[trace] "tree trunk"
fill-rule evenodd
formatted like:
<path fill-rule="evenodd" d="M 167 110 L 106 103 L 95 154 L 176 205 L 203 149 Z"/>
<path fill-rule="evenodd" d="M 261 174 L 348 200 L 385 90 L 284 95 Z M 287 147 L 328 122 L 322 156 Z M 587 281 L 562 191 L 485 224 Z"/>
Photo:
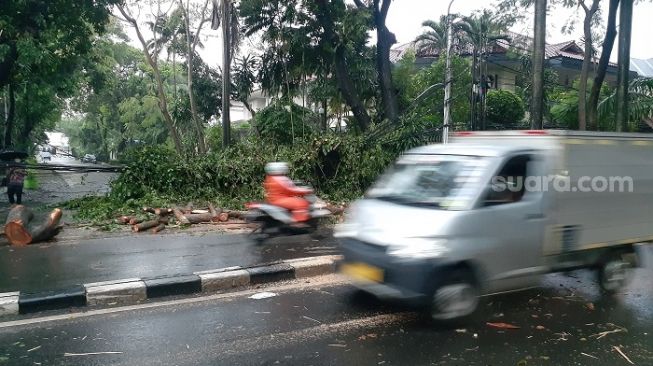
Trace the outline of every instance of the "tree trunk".
<path fill-rule="evenodd" d="M 618 68 L 616 99 L 617 107 L 616 112 L 616 132 L 626 131 L 629 120 L 629 105 L 628 107 L 630 52 L 631 45 L 633 6 L 633 0 L 620 0 L 619 28 Z"/>
<path fill-rule="evenodd" d="M 477 101 L 477 87 L 476 89 L 477 81 L 478 52 L 475 47 L 473 51 L 472 64 L 472 76 L 471 99 L 471 106 L 470 110 L 471 122 L 471 130 L 475 130 L 478 129 L 477 122 L 477 115 L 476 111 Z"/>
<path fill-rule="evenodd" d="M 544 73 L 545 51 L 546 25 L 547 0 L 535 0 L 534 31 L 533 66 L 532 100 L 531 105 L 531 129 L 543 129 L 544 97 Z"/>
<path fill-rule="evenodd" d="M 335 67 L 335 74 L 338 85 L 345 101 L 352 111 L 360 129 L 364 131 L 371 125 L 371 119 L 364 105 L 358 96 L 351 78 L 349 74 L 344 47 L 338 45 L 337 37 L 335 31 L 335 26 L 329 12 L 330 7 L 325 0 L 317 0 L 317 4 L 320 10 L 317 17 L 323 27 L 325 40 L 331 48 L 335 49 L 334 61 Z"/>
<path fill-rule="evenodd" d="M 481 130 L 487 130 L 487 95 L 489 90 L 489 86 L 487 83 L 488 79 L 487 60 L 487 51 L 484 47 L 481 59 L 481 74 L 483 75 L 482 80 L 482 91 L 483 91 L 482 95 L 481 106 Z"/>
<path fill-rule="evenodd" d="M 256 112 L 251 106 L 247 100 L 242 100 L 243 105 L 244 105 L 251 115 L 253 120 L 254 116 L 255 118 Z"/>
<path fill-rule="evenodd" d="M 35 224 L 33 221 L 34 215 L 28 208 L 22 205 L 17 205 L 12 208 L 8 215 L 4 231 L 7 238 L 12 245 L 18 246 L 22 246 L 47 240 L 58 234 L 60 230 L 59 223 L 63 212 L 59 209 L 53 210 L 43 224 Z"/>
<path fill-rule="evenodd" d="M 223 51 L 223 58 L 222 69 L 223 73 L 222 88 L 222 126 L 223 148 L 227 148 L 231 142 L 231 131 L 230 108 L 230 93 L 231 79 L 230 75 L 231 55 L 231 42 L 230 44 L 231 36 L 231 19 L 230 14 L 231 0 L 222 0 L 222 19 Z"/>
<path fill-rule="evenodd" d="M 598 11 L 600 0 L 593 0 L 591 7 L 589 9 L 582 0 L 580 3 L 585 12 L 585 17 L 583 26 L 585 43 L 584 48 L 584 57 L 581 70 L 579 90 L 579 99 L 578 112 L 579 130 L 583 131 L 587 129 L 587 87 L 591 61 L 592 61 L 592 21 L 596 12 Z"/>
<path fill-rule="evenodd" d="M 379 83 L 381 90 L 385 118 L 395 123 L 398 121 L 398 106 L 397 97 L 392 79 L 392 68 L 390 60 L 390 53 L 392 45 L 396 43 L 396 36 L 387 28 L 386 23 L 387 15 L 391 0 L 384 0 L 380 8 L 378 5 L 379 0 L 375 0 L 374 5 L 374 16 L 377 33 L 377 51 L 376 55 L 377 61 L 377 68 Z"/>
<path fill-rule="evenodd" d="M 12 144 L 12 135 L 15 118 L 15 92 L 13 82 L 9 82 L 9 104 L 7 118 L 5 125 L 4 146 L 5 148 L 9 148 Z"/>
<path fill-rule="evenodd" d="M 190 35 L 190 9 L 189 0 L 188 1 L 185 9 L 181 0 L 179 0 L 179 4 L 183 11 L 182 12 L 184 16 L 186 28 L 186 40 L 188 56 L 187 57 L 187 85 L 192 118 L 195 126 L 198 140 L 198 149 L 200 154 L 205 154 L 206 150 L 204 130 L 203 124 L 198 115 L 197 107 L 193 90 L 193 80 L 192 65 L 195 47 L 193 45 Z M 199 35 L 203 22 L 201 22 L 197 32 Z M 206 7 L 200 16 L 204 18 L 204 13 L 206 9 Z M 204 3 L 208 4 L 208 0 Z"/>
<path fill-rule="evenodd" d="M 609 63 L 617 33 L 616 28 L 616 18 L 618 6 L 620 0 L 610 0 L 609 7 L 605 38 L 603 42 L 601 55 L 599 61 L 587 105 L 588 115 L 588 129 L 595 130 L 598 128 L 598 106 L 601 88 L 603 84 Z"/>
<path fill-rule="evenodd" d="M 142 34 L 136 20 L 127 13 L 122 5 L 118 5 L 117 8 L 123 16 L 134 28 L 142 47 L 148 63 L 153 70 L 153 72 L 157 86 L 158 104 L 164 118 L 164 122 L 170 134 L 176 149 L 179 154 L 183 153 L 183 148 L 180 137 L 168 109 L 166 96 L 163 87 L 163 83 L 157 62 L 148 51 L 147 43 Z"/>

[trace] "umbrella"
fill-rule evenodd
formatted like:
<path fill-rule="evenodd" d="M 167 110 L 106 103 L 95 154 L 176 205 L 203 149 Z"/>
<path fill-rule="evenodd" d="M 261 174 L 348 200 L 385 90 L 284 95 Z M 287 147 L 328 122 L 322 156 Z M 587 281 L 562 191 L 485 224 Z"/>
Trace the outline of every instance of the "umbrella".
<path fill-rule="evenodd" d="M 20 151 L 8 150 L 4 150 L 0 151 L 0 160 L 7 161 L 12 160 L 17 158 L 21 159 L 25 159 L 29 156 L 28 153 Z"/>

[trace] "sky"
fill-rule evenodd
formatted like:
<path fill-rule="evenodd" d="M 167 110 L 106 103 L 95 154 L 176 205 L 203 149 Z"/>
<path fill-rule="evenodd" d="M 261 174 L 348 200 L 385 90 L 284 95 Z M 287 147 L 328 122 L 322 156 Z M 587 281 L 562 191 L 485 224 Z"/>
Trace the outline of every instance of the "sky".
<path fill-rule="evenodd" d="M 412 41 L 424 30 L 421 25 L 424 20 L 436 20 L 447 13 L 448 0 L 394 0 L 390 8 L 387 21 L 388 28 L 396 35 L 399 44 Z M 653 58 L 653 47 L 651 47 L 649 24 L 653 19 L 653 2 L 640 0 L 640 4 L 635 5 L 631 46 L 631 57 L 644 59 Z M 560 7 L 550 9 L 547 19 L 547 43 L 557 43 L 575 39 L 579 43 L 582 36 L 582 18 L 578 22 L 575 30 L 570 34 L 562 34 L 562 27 L 575 15 L 583 13 L 580 9 L 567 9 Z M 198 51 L 204 60 L 211 66 L 216 67 L 220 65 L 221 51 L 220 30 L 212 30 L 207 26 L 203 32 L 205 48 Z M 455 0 L 451 9 L 452 13 L 467 15 L 475 11 L 487 7 L 491 8 L 495 1 L 483 0 Z M 532 8 L 523 10 L 527 19 L 524 23 L 515 25 L 511 30 L 526 35 L 532 35 Z M 245 39 L 245 44 L 242 48 L 242 54 L 254 48 L 252 44 Z M 133 31 L 128 31 L 134 45 L 140 48 Z M 616 45 L 610 60 L 617 61 L 617 49 Z M 608 0 L 602 0 L 602 6 L 607 9 Z"/>

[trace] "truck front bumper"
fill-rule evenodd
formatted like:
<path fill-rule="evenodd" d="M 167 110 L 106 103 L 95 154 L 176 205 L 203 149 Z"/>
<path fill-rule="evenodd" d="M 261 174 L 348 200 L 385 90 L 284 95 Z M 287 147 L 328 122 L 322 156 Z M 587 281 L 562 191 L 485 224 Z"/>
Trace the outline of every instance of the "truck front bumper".
<path fill-rule="evenodd" d="M 341 247 L 344 259 L 338 264 L 338 271 L 350 277 L 353 285 L 382 299 L 391 299 L 415 305 L 423 305 L 429 303 L 433 285 L 437 280 L 439 270 L 443 265 L 432 260 L 400 260 L 387 254 L 386 251 L 387 247 L 367 243 L 354 239 L 346 238 L 341 240 Z"/>

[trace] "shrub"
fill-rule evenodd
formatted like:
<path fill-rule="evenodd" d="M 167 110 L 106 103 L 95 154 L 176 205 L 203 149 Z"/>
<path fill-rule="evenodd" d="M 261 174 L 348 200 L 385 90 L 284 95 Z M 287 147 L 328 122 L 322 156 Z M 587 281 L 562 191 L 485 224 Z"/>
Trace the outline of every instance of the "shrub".
<path fill-rule="evenodd" d="M 487 95 L 487 118 L 490 123 L 504 125 L 509 125 L 518 124 L 524 117 L 525 112 L 521 98 L 516 94 L 512 92 L 504 90 L 490 90 Z"/>
<path fill-rule="evenodd" d="M 257 129 L 261 137 L 267 140 L 282 144 L 288 144 L 293 143 L 296 139 L 300 139 L 308 137 L 314 132 L 318 117 L 314 112 L 299 105 L 282 100 L 278 100 L 267 107 L 258 112 L 253 120 L 253 124 Z"/>

